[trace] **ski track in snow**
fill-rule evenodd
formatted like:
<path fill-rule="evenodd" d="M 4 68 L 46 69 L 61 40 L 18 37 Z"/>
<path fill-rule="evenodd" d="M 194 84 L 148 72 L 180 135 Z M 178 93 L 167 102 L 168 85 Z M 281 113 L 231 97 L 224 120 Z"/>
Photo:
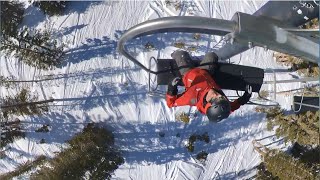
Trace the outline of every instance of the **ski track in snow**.
<path fill-rule="evenodd" d="M 123 150 L 126 162 L 115 171 L 112 179 L 153 180 L 181 180 L 242 179 L 251 178 L 255 172 L 254 168 L 260 161 L 259 155 L 254 151 L 251 142 L 254 138 L 269 146 L 279 146 L 281 141 L 273 137 L 274 133 L 265 131 L 266 124 L 263 115 L 254 112 L 253 108 L 243 107 L 231 115 L 229 119 L 216 125 L 210 125 L 199 113 L 195 113 L 192 107 L 167 108 L 164 98 L 147 96 L 147 86 L 148 74 L 116 52 L 117 41 L 123 32 L 136 24 L 159 17 L 196 15 L 222 19 L 230 19 L 237 10 L 251 14 L 261 7 L 267 1 L 255 1 L 251 0 L 239 1 L 205 0 L 181 1 L 183 7 L 177 10 L 172 6 L 166 5 L 164 0 L 154 1 L 123 1 L 74 3 L 72 7 L 76 10 L 64 16 L 48 18 L 48 22 L 39 22 L 38 27 L 43 27 L 51 22 L 53 27 L 62 32 L 59 38 L 67 42 L 67 52 L 68 62 L 61 67 L 51 71 L 39 71 L 22 64 L 14 59 L 1 59 L 2 75 L 15 77 L 24 80 L 39 80 L 41 82 L 23 83 L 42 98 L 47 99 L 52 97 L 56 100 L 50 112 L 41 117 L 17 117 L 25 121 L 26 127 L 32 132 L 43 124 L 49 123 L 52 127 L 50 134 L 43 135 L 49 143 L 39 144 L 39 135 L 32 133 L 26 139 L 18 140 L 8 146 L 13 149 L 7 153 L 7 158 L 0 160 L 0 172 L 10 172 L 21 164 L 42 154 L 52 157 L 64 147 L 64 141 L 69 139 L 89 122 L 96 122 L 112 128 L 115 135 L 117 146 Z M 231 58 L 232 62 L 264 68 L 284 68 L 274 62 L 271 51 L 266 52 L 261 48 L 255 48 Z M 211 142 L 207 144 L 197 142 L 195 152 L 188 152 L 184 145 L 191 134 L 208 132 Z M 138 56 L 145 59 L 144 64 L 152 55 L 156 57 L 168 56 L 174 48 L 168 49 L 163 47 L 155 52 L 148 52 L 138 47 L 133 48 Z M 176 112 L 189 112 L 192 121 L 188 124 L 183 124 L 175 120 Z M 196 154 L 203 150 L 209 153 L 207 161 L 203 164 L 195 159 Z M 277 91 L 287 90 L 300 87 L 301 83 L 294 83 L 288 86 L 277 84 Z M 13 89 L 2 89 L 1 95 L 15 94 L 21 87 L 17 86 Z M 289 79 L 296 75 L 286 73 L 277 73 L 277 79 Z M 289 109 L 290 98 L 279 96 L 283 106 Z M 266 74 L 265 80 L 272 80 L 273 74 Z M 272 92 L 273 86 L 262 86 Z M 166 37 L 160 35 L 160 41 L 166 41 Z M 208 38 L 206 43 L 210 46 L 212 39 Z M 159 138 L 159 132 L 163 132 L 165 137 Z M 177 41 L 177 37 L 168 40 Z M 142 37 L 140 43 L 144 42 Z"/>

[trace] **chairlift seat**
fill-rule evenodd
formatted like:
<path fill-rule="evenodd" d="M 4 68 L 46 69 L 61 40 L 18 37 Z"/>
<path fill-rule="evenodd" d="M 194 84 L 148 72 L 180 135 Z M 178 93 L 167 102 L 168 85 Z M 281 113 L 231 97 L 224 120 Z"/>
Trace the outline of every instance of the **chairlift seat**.
<path fill-rule="evenodd" d="M 260 68 L 253 67 L 233 64 L 225 63 L 218 63 L 218 69 L 214 72 L 209 72 L 218 85 L 223 89 L 235 90 L 239 90 L 244 91 L 246 84 L 251 84 L 253 92 L 259 92 L 263 82 L 264 74 L 264 70 Z M 156 63 L 158 72 L 157 77 L 157 85 L 167 85 L 169 81 L 176 77 L 181 77 L 181 73 L 179 71 L 175 60 L 171 59 L 157 59 Z M 200 62 L 194 60 L 195 67 L 198 67 Z M 184 84 L 179 84 L 182 85 Z"/>

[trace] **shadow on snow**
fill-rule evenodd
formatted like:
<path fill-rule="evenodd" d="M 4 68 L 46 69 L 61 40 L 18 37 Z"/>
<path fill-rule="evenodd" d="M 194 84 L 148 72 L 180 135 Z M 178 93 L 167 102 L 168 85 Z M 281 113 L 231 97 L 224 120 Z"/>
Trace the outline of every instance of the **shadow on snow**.
<path fill-rule="evenodd" d="M 69 50 L 65 52 L 66 54 L 66 62 L 77 63 L 82 62 L 80 61 L 88 60 L 95 57 L 104 57 L 107 55 L 113 54 L 116 59 L 116 41 L 112 40 L 106 36 L 102 39 L 92 38 L 94 39 L 87 38 L 86 43 L 84 43 L 79 47 L 74 48 Z M 65 65 L 67 64 L 62 64 Z"/>
<path fill-rule="evenodd" d="M 259 130 L 253 130 L 249 132 L 240 132 L 238 137 L 227 136 L 229 132 L 234 132 L 246 128 L 252 124 L 254 124 L 263 119 L 263 114 L 254 114 L 242 119 L 238 117 L 229 118 L 229 119 L 221 123 L 215 124 L 208 124 L 196 119 L 192 121 L 187 126 L 180 122 L 173 122 L 150 124 L 152 123 L 137 124 L 130 123 L 122 124 L 107 124 L 111 126 L 117 138 L 117 143 L 126 154 L 125 158 L 127 163 L 133 163 L 148 162 L 158 164 L 168 163 L 174 160 L 187 160 L 191 157 L 195 157 L 198 152 L 205 151 L 209 153 L 213 153 L 238 143 L 239 140 L 246 140 L 254 134 L 258 133 Z M 196 142 L 194 152 L 189 152 L 185 146 L 185 141 L 188 140 L 191 135 L 195 133 L 201 135 L 207 131 L 211 141 L 207 144 L 203 142 Z M 159 137 L 159 132 L 164 133 L 164 137 Z M 121 129 L 125 129 L 126 132 L 121 132 Z"/>

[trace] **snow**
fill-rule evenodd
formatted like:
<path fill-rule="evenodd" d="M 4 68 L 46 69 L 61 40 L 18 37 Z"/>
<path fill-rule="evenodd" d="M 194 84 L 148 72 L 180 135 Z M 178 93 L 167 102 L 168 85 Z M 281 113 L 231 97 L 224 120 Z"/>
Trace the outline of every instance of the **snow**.
<path fill-rule="evenodd" d="M 131 0 L 131 1 L 73 2 L 65 15 L 60 16 L 46 17 L 36 8 L 28 7 L 26 18 L 23 22 L 25 26 L 41 29 L 46 28 L 57 31 L 57 40 L 66 44 L 67 60 L 62 67 L 47 71 L 41 71 L 23 64 L 13 58 L 0 57 L 1 76 L 12 76 L 20 80 L 44 79 L 48 78 L 52 80 L 29 83 L 23 83 L 12 89 L 1 88 L 1 96 L 13 94 L 23 87 L 27 87 L 33 92 L 38 94 L 40 99 L 56 99 L 49 112 L 41 116 L 22 116 L 17 118 L 25 122 L 25 127 L 28 131 L 26 138 L 18 140 L 7 146 L 10 150 L 6 151 L 7 158 L 0 159 L 0 172 L 5 173 L 13 170 L 23 163 L 40 155 L 52 157 L 66 145 L 65 141 L 81 130 L 88 122 L 96 122 L 112 128 L 116 138 L 116 145 L 124 152 L 125 162 L 114 173 L 112 179 L 158 180 L 169 179 L 175 180 L 186 179 L 243 179 L 252 177 L 256 173 L 255 166 L 261 162 L 259 154 L 253 150 L 252 140 L 256 139 L 269 147 L 286 148 L 282 141 L 275 137 L 273 132 L 266 131 L 265 115 L 254 111 L 255 106 L 244 105 L 226 120 L 217 124 L 210 124 L 206 118 L 197 112 L 195 108 L 187 106 L 169 109 L 166 105 L 165 99 L 161 97 L 148 96 L 148 74 L 116 51 L 117 42 L 121 34 L 131 27 L 146 20 L 169 16 L 201 16 L 224 19 L 230 19 L 236 11 L 252 14 L 268 1 L 245 0 L 241 1 L 205 0 L 182 1 L 184 5 L 181 11 L 166 5 L 164 0 L 148 1 Z M 257 67 L 284 70 L 288 68 L 274 62 L 273 51 L 266 51 L 262 48 L 256 47 L 232 58 L 230 62 Z M 160 36 L 166 38 L 164 43 L 156 44 L 160 50 L 146 51 L 142 49 L 143 43 L 150 40 L 159 42 L 159 36 L 145 37 L 129 45 L 134 50 L 138 59 L 147 61 L 151 56 L 168 58 L 175 48 L 171 46 L 175 38 L 186 38 L 174 35 L 171 37 Z M 201 134 L 208 132 L 211 143 L 197 142 L 193 153 L 187 151 L 185 144 L 191 134 Z M 286 95 L 277 95 L 277 100 L 283 108 L 290 110 L 293 97 Z M 189 112 L 192 121 L 188 124 L 176 121 L 175 116 L 176 112 Z M 302 87 L 303 83 L 277 84 L 277 92 Z M 200 163 L 195 159 L 195 155 L 203 150 L 209 153 L 206 163 Z M 292 79 L 297 74 L 286 72 L 276 72 L 277 79 Z M 50 124 L 51 129 L 50 133 L 37 133 L 33 131 L 44 124 Z M 265 82 L 273 80 L 273 74 L 268 73 L 265 78 Z M 202 49 L 192 55 L 204 55 L 207 49 Z M 263 89 L 273 91 L 273 85 L 263 85 Z M 43 138 L 47 141 L 43 145 L 38 142 Z M 28 179 L 28 173 L 19 178 Z M 164 137 L 159 136 L 159 132 L 164 133 Z M 228 96 L 235 93 L 227 91 Z M 199 42 L 201 43 L 207 45 L 208 42 Z"/>

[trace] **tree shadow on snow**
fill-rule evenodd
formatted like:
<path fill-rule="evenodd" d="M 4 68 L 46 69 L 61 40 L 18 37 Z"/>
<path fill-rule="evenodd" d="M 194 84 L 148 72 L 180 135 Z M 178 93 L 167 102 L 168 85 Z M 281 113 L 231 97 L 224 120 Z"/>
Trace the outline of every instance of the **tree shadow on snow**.
<path fill-rule="evenodd" d="M 107 104 L 111 104 L 113 108 L 117 108 L 119 106 L 124 104 L 131 103 L 138 104 L 141 100 L 146 98 L 147 94 L 147 87 L 138 83 L 130 82 L 131 85 L 103 82 L 99 83 L 96 83 L 96 85 L 92 87 L 91 91 L 86 93 L 79 97 L 64 98 L 58 99 L 59 98 L 54 99 L 54 105 L 50 105 L 51 110 L 61 110 L 65 111 L 76 110 L 89 110 L 93 109 L 97 107 L 103 107 Z"/>
<path fill-rule="evenodd" d="M 39 143 L 42 138 L 47 144 L 59 143 L 63 143 L 67 140 L 71 139 L 76 133 L 80 132 L 87 123 L 92 122 L 97 122 L 111 129 L 115 136 L 116 140 L 116 145 L 123 153 L 126 162 L 130 164 L 142 163 L 153 164 L 164 164 L 175 160 L 190 161 L 190 158 L 195 158 L 199 152 L 204 151 L 210 154 L 227 148 L 236 144 L 240 141 L 244 141 L 250 139 L 256 134 L 260 133 L 260 129 L 251 128 L 251 126 L 258 123 L 264 118 L 263 114 L 257 113 L 245 114 L 241 116 L 233 116 L 223 122 L 216 124 L 209 124 L 203 121 L 201 117 L 196 116 L 188 125 L 181 122 L 168 122 L 165 120 L 158 120 L 158 123 L 151 123 L 145 120 L 146 123 L 132 123 L 134 120 L 121 123 L 118 119 L 123 117 L 117 116 L 116 118 L 111 115 L 108 119 L 98 114 L 90 117 L 84 114 L 74 115 L 67 113 L 69 111 L 63 111 L 63 113 L 59 112 L 55 112 L 47 113 L 40 117 L 31 117 L 31 123 L 27 128 L 30 131 L 27 136 Z M 117 111 L 117 106 L 126 103 L 130 101 L 138 104 L 140 100 L 146 98 L 144 94 L 135 93 L 131 95 L 112 95 L 106 98 L 107 103 L 112 103 L 113 111 Z M 185 142 L 193 134 L 200 135 L 207 132 L 210 138 L 210 142 L 208 144 L 204 142 L 196 142 L 194 152 L 189 152 L 185 146 Z M 217 174 L 217 178 L 226 179 L 236 177 L 244 177 L 251 173 L 251 169 L 238 172 L 234 172 L 225 174 Z M 39 128 L 44 124 L 49 124 L 51 131 L 47 133 L 38 133 L 34 131 Z M 97 104 L 102 107 L 105 105 L 106 101 L 97 101 Z"/>
<path fill-rule="evenodd" d="M 77 30 L 79 30 L 87 26 L 87 24 L 80 24 L 82 25 L 77 25 L 68 27 L 64 27 L 57 33 L 55 34 L 59 34 L 63 36 L 64 36 L 68 35 Z"/>
<path fill-rule="evenodd" d="M 51 75 L 44 75 L 40 81 L 44 87 L 52 87 L 52 82 L 53 80 L 56 85 L 62 84 L 66 82 L 70 84 L 73 84 L 77 82 L 83 82 L 83 83 L 87 82 L 91 80 L 97 80 L 101 78 L 108 77 L 114 77 L 125 73 L 129 71 L 132 72 L 137 72 L 141 70 L 140 68 L 134 67 L 133 68 L 129 67 L 122 68 L 118 67 L 104 67 L 106 68 L 94 69 L 90 69 L 90 68 L 84 71 L 73 72 L 67 73 L 63 73 Z"/>
<path fill-rule="evenodd" d="M 27 9 L 25 9 L 24 18 L 22 24 L 30 27 L 34 27 L 38 25 L 41 22 L 45 21 L 45 20 L 48 15 L 45 14 L 40 8 L 33 5 L 29 5 Z M 84 13 L 90 7 L 104 3 L 101 1 L 67 1 L 66 8 L 62 14 L 62 15 L 66 15 L 74 13 Z M 110 5 L 112 4 L 110 3 L 109 3 Z"/>
<path fill-rule="evenodd" d="M 107 55 L 113 54 L 116 58 L 116 41 L 112 40 L 105 36 L 102 39 L 94 38 L 93 39 L 89 38 L 86 39 L 86 43 L 81 43 L 83 44 L 79 47 L 74 48 L 69 50 L 64 53 L 66 53 L 65 57 L 66 61 L 62 66 L 65 66 L 67 62 L 74 63 L 78 63 L 85 60 L 90 60 L 91 58 L 98 57 L 104 57 Z"/>
<path fill-rule="evenodd" d="M 246 132 L 242 132 L 236 137 L 232 136 L 228 137 L 228 133 L 240 131 L 242 129 L 247 129 L 252 124 L 254 124 L 263 119 L 263 115 L 253 114 L 245 118 L 241 119 L 237 117 L 230 118 L 222 123 L 212 124 L 205 123 L 200 120 L 193 120 L 189 125 L 184 125 L 180 122 L 172 122 L 151 124 L 151 123 L 138 124 L 138 123 L 117 124 L 107 123 L 112 127 L 117 138 L 116 142 L 125 153 L 125 158 L 127 163 L 137 163 L 146 162 L 158 164 L 162 164 L 170 162 L 174 160 L 181 160 L 185 161 L 190 159 L 190 157 L 195 157 L 198 152 L 205 151 L 209 153 L 213 153 L 238 143 L 241 140 L 245 140 L 256 133 L 261 130 L 254 130 Z M 196 143 L 194 152 L 189 152 L 185 146 L 185 141 L 193 134 L 202 134 L 208 132 L 210 139 L 210 143 Z M 163 133 L 165 137 L 160 137 L 159 132 Z M 125 129 L 125 132 L 121 132 L 121 129 Z"/>
<path fill-rule="evenodd" d="M 85 127 L 88 122 L 86 122 L 83 118 L 79 116 L 75 116 L 66 112 L 63 113 L 59 112 L 49 112 L 51 113 L 47 113 L 40 116 L 35 116 L 31 117 L 30 122 L 31 120 L 30 124 L 28 124 L 24 125 L 28 128 L 27 137 L 36 141 L 36 142 L 40 142 L 41 139 L 44 139 L 47 144 L 59 143 L 63 143 L 68 140 L 72 138 L 75 134 L 79 132 Z M 48 132 L 36 132 L 36 129 L 37 130 L 43 126 L 44 125 L 49 125 L 50 131 Z"/>

